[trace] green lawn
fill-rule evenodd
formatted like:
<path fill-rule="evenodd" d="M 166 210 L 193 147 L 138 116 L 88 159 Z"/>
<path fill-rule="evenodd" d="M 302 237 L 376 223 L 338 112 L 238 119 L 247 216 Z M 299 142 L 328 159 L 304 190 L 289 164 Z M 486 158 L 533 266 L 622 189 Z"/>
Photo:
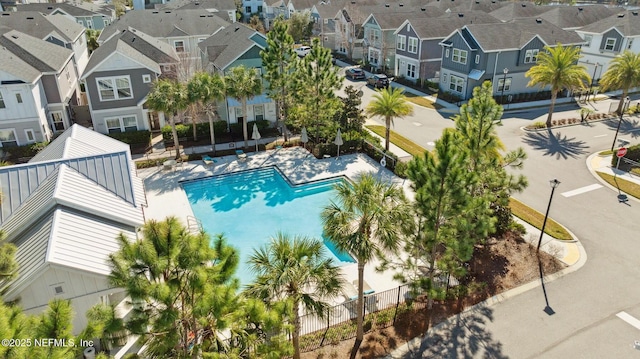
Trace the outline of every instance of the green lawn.
<path fill-rule="evenodd" d="M 517 217 L 541 230 L 545 215 L 527 206 L 521 202 L 511 197 L 509 205 L 513 214 Z M 545 227 L 545 231 L 548 235 L 560 240 L 569 240 L 573 239 L 569 233 L 565 229 L 552 219 L 548 217 L 547 222 Z"/>
<path fill-rule="evenodd" d="M 640 185 L 636 184 L 636 183 L 625 180 L 618 177 L 614 178 L 614 176 L 600 172 L 596 171 L 596 172 L 601 178 L 614 187 L 627 194 L 636 198 L 640 199 Z"/>
<path fill-rule="evenodd" d="M 442 108 L 443 106 L 433 102 L 430 100 L 426 98 L 418 96 L 412 93 L 406 92 L 405 93 L 406 98 L 407 96 L 407 100 L 413 103 L 427 108 L 436 109 L 436 110 Z"/>
<path fill-rule="evenodd" d="M 406 138 L 391 130 L 390 133 L 390 142 L 399 147 L 413 156 L 419 155 L 423 155 L 426 149 L 418 145 Z M 367 125 L 366 128 L 370 130 L 376 134 L 384 139 L 385 135 L 385 127 L 378 125 Z"/>

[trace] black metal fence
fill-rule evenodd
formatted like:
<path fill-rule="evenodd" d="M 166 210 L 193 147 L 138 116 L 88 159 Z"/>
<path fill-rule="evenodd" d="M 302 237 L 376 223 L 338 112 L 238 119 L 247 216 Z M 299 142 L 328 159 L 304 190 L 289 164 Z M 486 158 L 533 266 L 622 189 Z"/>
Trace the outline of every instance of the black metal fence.
<path fill-rule="evenodd" d="M 301 317 L 301 339 L 300 346 L 302 352 L 312 351 L 325 345 L 336 344 L 344 340 L 354 338 L 356 334 L 357 298 L 350 298 L 349 300 L 329 308 L 323 318 L 310 314 L 305 315 Z M 410 290 L 409 285 L 404 285 L 382 292 L 365 295 L 364 300 L 364 328 L 365 332 L 375 329 L 385 328 L 393 325 L 398 317 L 404 313 L 418 309 L 422 309 L 426 303 L 415 301 L 414 293 Z"/>

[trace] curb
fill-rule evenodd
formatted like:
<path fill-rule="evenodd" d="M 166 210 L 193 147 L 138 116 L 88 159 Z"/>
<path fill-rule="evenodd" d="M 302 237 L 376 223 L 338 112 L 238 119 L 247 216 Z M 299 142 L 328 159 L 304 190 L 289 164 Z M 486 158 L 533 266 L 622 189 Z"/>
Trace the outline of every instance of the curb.
<path fill-rule="evenodd" d="M 599 155 L 599 152 L 596 152 L 587 157 L 586 164 L 588 169 L 592 175 L 599 183 L 615 192 L 619 191 L 618 189 L 610 184 L 600 177 L 597 173 L 598 172 L 609 174 L 603 171 L 597 171 L 599 170 L 593 167 L 597 160 L 604 160 L 604 158 L 608 158 L 612 156 L 612 155 L 603 156 Z M 637 198 L 631 195 L 627 195 L 627 199 L 640 203 L 640 199 Z M 605 167 L 610 169 L 610 166 L 605 166 Z M 628 180 L 623 178 L 623 180 L 629 181 Z"/>

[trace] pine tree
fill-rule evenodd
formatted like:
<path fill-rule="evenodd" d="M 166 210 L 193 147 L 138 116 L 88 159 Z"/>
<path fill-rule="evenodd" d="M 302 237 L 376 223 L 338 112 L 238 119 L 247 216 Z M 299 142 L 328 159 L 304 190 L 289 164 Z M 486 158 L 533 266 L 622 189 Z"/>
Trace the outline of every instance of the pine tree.
<path fill-rule="evenodd" d="M 338 73 L 338 69 L 332 64 L 330 50 L 321 46 L 318 39 L 314 39 L 311 49 L 308 55 L 296 62 L 295 77 L 295 89 L 294 98 L 296 105 L 291 114 L 297 127 L 306 127 L 313 139 L 317 143 L 335 136 L 337 129 L 337 124 L 335 120 L 335 114 L 339 110 L 340 100 L 336 97 L 335 92 L 341 85 L 341 79 Z"/>
<path fill-rule="evenodd" d="M 361 107 L 361 96 L 359 96 L 360 90 L 351 85 L 347 85 L 344 90 L 347 97 L 341 97 L 342 105 L 336 115 L 337 120 L 340 127 L 346 135 L 352 132 L 362 132 L 364 124 L 366 120 L 366 116 L 364 115 L 364 111 Z"/>
<path fill-rule="evenodd" d="M 276 102 L 276 114 L 286 140 L 287 136 L 286 122 L 288 119 L 288 110 L 292 103 L 292 99 L 294 76 L 294 68 L 297 60 L 297 56 L 293 48 L 294 40 L 288 32 L 288 23 L 281 17 L 275 20 L 272 28 L 267 35 L 267 47 L 260 54 L 264 69 L 263 78 L 267 81 L 266 88 L 268 96 Z"/>

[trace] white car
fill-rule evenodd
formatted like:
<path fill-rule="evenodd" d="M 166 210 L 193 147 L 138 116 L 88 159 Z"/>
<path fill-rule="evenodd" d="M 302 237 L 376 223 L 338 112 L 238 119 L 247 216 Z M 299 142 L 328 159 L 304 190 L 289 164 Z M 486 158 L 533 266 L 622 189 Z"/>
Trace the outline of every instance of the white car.
<path fill-rule="evenodd" d="M 304 57 L 310 52 L 311 48 L 308 46 L 301 46 L 297 48 L 296 47 L 295 51 L 299 57 Z"/>

